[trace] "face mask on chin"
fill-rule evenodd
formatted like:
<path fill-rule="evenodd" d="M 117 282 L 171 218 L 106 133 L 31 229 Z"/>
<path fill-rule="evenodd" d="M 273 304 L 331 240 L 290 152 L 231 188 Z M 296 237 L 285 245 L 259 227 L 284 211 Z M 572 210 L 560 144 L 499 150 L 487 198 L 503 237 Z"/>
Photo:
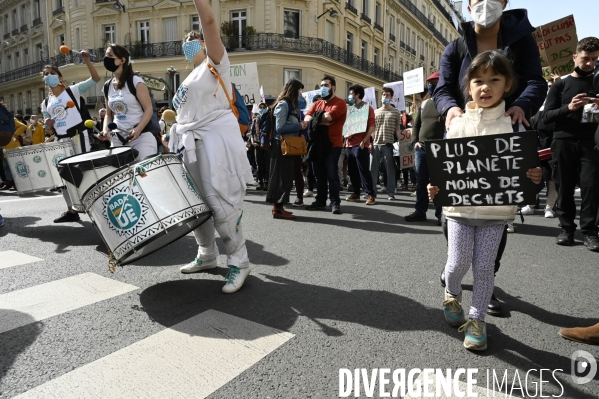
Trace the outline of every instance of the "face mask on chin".
<path fill-rule="evenodd" d="M 484 28 L 488 28 L 494 25 L 500 18 L 503 12 L 503 2 L 500 0 L 483 0 L 474 5 L 471 9 L 471 13 L 473 21 L 478 25 Z"/>
<path fill-rule="evenodd" d="M 588 71 L 586 71 L 582 69 L 578 66 L 576 66 L 575 69 L 575 71 L 579 76 L 584 78 L 587 77 L 591 76 L 594 72 L 594 70 Z"/>

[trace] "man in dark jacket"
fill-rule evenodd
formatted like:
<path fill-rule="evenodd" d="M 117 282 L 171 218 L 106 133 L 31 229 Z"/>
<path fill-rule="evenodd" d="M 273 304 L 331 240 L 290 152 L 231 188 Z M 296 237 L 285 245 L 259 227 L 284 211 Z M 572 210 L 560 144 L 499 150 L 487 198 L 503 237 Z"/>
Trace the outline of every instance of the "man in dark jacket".
<path fill-rule="evenodd" d="M 493 14 L 488 11 L 482 18 L 473 10 L 477 5 L 477 0 L 470 0 L 469 8 L 474 21 L 462 23 L 464 36 L 450 43 L 443 53 L 440 64 L 440 79 L 433 96 L 438 110 L 446 119 L 447 128 L 453 118 L 462 114 L 465 106 L 463 79 L 472 60 L 480 52 L 476 43 L 484 43 L 491 47 L 486 49 L 503 49 L 512 63 L 515 73 L 519 77 L 516 91 L 505 99 L 507 114 L 512 117 L 512 124 L 517 125 L 521 123 L 528 127 L 528 119 L 535 115 L 543 103 L 547 92 L 547 84 L 542 75 L 540 57 L 533 56 L 539 52 L 537 44 L 532 34 L 535 30 L 528 20 L 526 10 L 521 9 L 504 11 L 494 23 L 489 19 Z M 504 2 L 503 9 L 507 4 L 507 0 L 499 0 Z"/>

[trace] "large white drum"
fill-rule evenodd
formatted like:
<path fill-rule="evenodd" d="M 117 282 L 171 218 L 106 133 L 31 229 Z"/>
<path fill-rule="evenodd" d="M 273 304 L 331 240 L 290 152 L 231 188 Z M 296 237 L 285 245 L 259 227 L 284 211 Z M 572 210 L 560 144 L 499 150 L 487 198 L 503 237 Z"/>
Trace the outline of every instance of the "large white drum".
<path fill-rule="evenodd" d="M 78 212 L 85 212 L 85 208 L 82 203 L 82 199 L 89 188 L 96 184 L 103 177 L 128 164 L 135 161 L 138 152 L 127 146 L 79 154 L 63 159 L 58 162 L 57 168 L 67 190 L 72 203 L 72 208 Z"/>
<path fill-rule="evenodd" d="M 56 166 L 59 161 L 70 156 L 74 155 L 73 143 L 70 141 L 53 142 L 15 148 L 9 150 L 5 150 L 6 158 L 10 168 L 17 191 L 19 195 L 29 194 L 35 192 L 61 187 L 63 184 Z"/>
<path fill-rule="evenodd" d="M 83 198 L 83 204 L 118 265 L 123 265 L 141 258 L 169 244 L 192 231 L 211 217 L 211 212 L 202 199 L 192 179 L 185 166 L 175 154 L 163 154 L 150 159 L 137 162 L 121 168 L 106 176 L 87 191 Z"/>

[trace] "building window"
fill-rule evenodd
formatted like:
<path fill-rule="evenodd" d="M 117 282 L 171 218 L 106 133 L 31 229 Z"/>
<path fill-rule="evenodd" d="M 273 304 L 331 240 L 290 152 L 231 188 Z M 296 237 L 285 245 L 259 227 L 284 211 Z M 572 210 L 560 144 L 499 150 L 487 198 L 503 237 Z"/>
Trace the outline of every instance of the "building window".
<path fill-rule="evenodd" d="M 40 89 L 39 90 L 39 104 L 40 108 L 41 106 L 42 101 L 46 98 L 46 93 L 44 89 L 42 88 Z"/>
<path fill-rule="evenodd" d="M 30 64 L 29 55 L 29 51 L 27 48 L 23 50 L 24 65 L 28 65 Z"/>
<path fill-rule="evenodd" d="M 175 18 L 166 18 L 163 20 L 164 26 L 164 41 L 166 42 L 173 41 L 177 41 L 178 39 L 177 21 L 177 17 L 173 17 Z"/>
<path fill-rule="evenodd" d="M 300 12 L 295 10 L 284 10 L 284 36 L 288 38 L 293 38 L 298 39 L 300 35 Z"/>
<path fill-rule="evenodd" d="M 334 44 L 335 42 L 335 24 L 332 22 L 327 20 L 325 24 L 325 37 L 327 42 Z"/>
<path fill-rule="evenodd" d="M 237 33 L 237 35 L 242 36 L 244 32 L 247 25 L 247 20 L 246 11 L 232 11 L 231 14 L 231 21 L 233 24 Z"/>
<path fill-rule="evenodd" d="M 367 60 L 367 42 L 363 41 L 361 43 L 361 56 L 363 60 Z"/>
<path fill-rule="evenodd" d="M 21 25 L 25 25 L 27 23 L 26 20 L 26 6 L 22 4 L 20 12 L 21 21 Z"/>
<path fill-rule="evenodd" d="M 367 16 L 368 14 L 368 0 L 363 0 L 362 5 L 363 5 L 362 9 L 363 7 L 363 14 Z"/>
<path fill-rule="evenodd" d="M 199 16 L 192 16 L 191 19 L 191 30 L 198 31 L 200 31 L 200 25 Z"/>
<path fill-rule="evenodd" d="M 40 2 L 39 0 L 35 0 L 34 5 L 34 14 L 35 18 L 39 18 L 41 17 L 41 13 Z"/>
<path fill-rule="evenodd" d="M 382 25 L 381 20 L 381 5 L 378 3 L 376 3 L 375 14 L 375 21 L 377 24 Z"/>
<path fill-rule="evenodd" d="M 40 59 L 34 60 L 37 61 L 41 61 L 43 60 L 43 56 L 42 45 L 43 44 L 39 43 L 36 46 L 36 52 L 39 58 Z"/>
<path fill-rule="evenodd" d="M 394 69 L 394 65 L 395 61 L 394 57 L 390 57 L 389 60 L 389 69 L 392 73 Z"/>
<path fill-rule="evenodd" d="M 20 68 L 21 66 L 20 56 L 19 52 L 16 52 L 15 55 L 15 60 L 16 68 Z"/>
<path fill-rule="evenodd" d="M 8 69 L 6 70 L 10 70 L 14 69 L 13 66 L 12 60 L 12 56 L 10 55 L 7 56 L 8 65 Z"/>
<path fill-rule="evenodd" d="M 347 32 L 346 43 L 346 50 L 348 54 L 353 54 L 353 34 L 349 32 Z"/>
<path fill-rule="evenodd" d="M 32 103 L 33 105 L 32 98 L 32 93 L 33 92 L 29 91 L 27 93 L 27 104 L 26 108 L 33 108 Z"/>
<path fill-rule="evenodd" d="M 399 32 L 400 40 L 405 42 L 404 31 L 405 31 L 405 27 L 403 23 L 400 23 L 400 28 L 399 26 L 400 31 Z"/>
<path fill-rule="evenodd" d="M 302 72 L 301 69 L 286 69 L 285 67 L 284 72 L 284 80 L 283 84 L 284 84 L 293 78 L 301 81 L 302 76 Z"/>
<path fill-rule="evenodd" d="M 150 21 L 139 21 L 138 24 L 138 40 L 141 42 L 146 43 L 150 43 Z"/>
<path fill-rule="evenodd" d="M 105 44 L 110 43 L 115 43 L 116 41 L 116 36 L 115 25 L 113 24 L 111 25 L 104 25 L 103 28 L 103 36 Z"/>
<path fill-rule="evenodd" d="M 394 35 L 396 34 L 395 18 L 392 16 L 390 16 L 389 23 L 389 32 Z"/>
<path fill-rule="evenodd" d="M 77 28 L 75 30 L 75 49 L 80 49 L 81 47 L 81 43 L 80 30 L 81 29 Z"/>
<path fill-rule="evenodd" d="M 374 51 L 374 63 L 376 66 L 380 66 L 380 50 L 377 48 L 375 48 Z"/>

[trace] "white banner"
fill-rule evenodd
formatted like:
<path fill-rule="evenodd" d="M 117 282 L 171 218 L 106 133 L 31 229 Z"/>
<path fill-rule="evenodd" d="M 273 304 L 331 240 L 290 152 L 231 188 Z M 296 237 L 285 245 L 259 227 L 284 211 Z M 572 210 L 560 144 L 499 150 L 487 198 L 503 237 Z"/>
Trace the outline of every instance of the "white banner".
<path fill-rule="evenodd" d="M 253 63 L 249 63 L 230 65 L 230 71 L 231 81 L 243 96 L 246 105 L 251 105 L 261 103 L 260 86 L 257 65 L 254 61 Z"/>
<path fill-rule="evenodd" d="M 391 88 L 394 92 L 391 102 L 398 110 L 405 110 L 404 84 L 405 83 L 401 81 L 396 81 L 398 82 L 393 82 L 385 84 L 382 86 Z"/>
<path fill-rule="evenodd" d="M 303 92 L 302 95 L 306 101 L 306 109 L 308 109 L 310 108 L 312 103 L 313 103 L 313 98 L 315 95 L 319 95 L 321 94 L 321 90 L 319 88 L 318 90 L 306 91 Z"/>
<path fill-rule="evenodd" d="M 424 90 L 424 71 L 422 67 L 409 71 L 403 73 L 404 91 L 404 95 L 409 95 L 422 93 Z"/>
<path fill-rule="evenodd" d="M 265 98 L 264 91 L 262 86 L 260 86 L 260 98 L 262 103 L 266 103 Z"/>
<path fill-rule="evenodd" d="M 376 97 L 375 88 L 373 87 L 367 87 L 369 88 L 365 88 L 365 94 L 363 100 L 363 101 L 368 103 L 376 110 L 378 106 L 377 105 L 378 103 Z"/>

